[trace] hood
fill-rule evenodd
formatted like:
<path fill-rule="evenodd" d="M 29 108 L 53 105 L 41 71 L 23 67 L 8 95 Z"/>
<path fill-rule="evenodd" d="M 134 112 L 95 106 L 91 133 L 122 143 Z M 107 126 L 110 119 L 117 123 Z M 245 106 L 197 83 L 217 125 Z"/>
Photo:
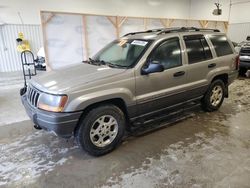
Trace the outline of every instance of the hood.
<path fill-rule="evenodd" d="M 126 69 L 111 68 L 107 66 L 99 66 L 87 64 L 82 63 L 84 64 L 81 64 L 69 67 L 65 67 L 65 68 L 54 71 L 47 72 L 33 78 L 30 82 L 33 86 L 42 91 L 50 93 L 58 94 L 62 94 L 69 90 L 78 86 L 82 86 L 85 84 L 90 84 L 103 79 L 117 75 L 121 74 L 121 73 L 126 71 Z"/>

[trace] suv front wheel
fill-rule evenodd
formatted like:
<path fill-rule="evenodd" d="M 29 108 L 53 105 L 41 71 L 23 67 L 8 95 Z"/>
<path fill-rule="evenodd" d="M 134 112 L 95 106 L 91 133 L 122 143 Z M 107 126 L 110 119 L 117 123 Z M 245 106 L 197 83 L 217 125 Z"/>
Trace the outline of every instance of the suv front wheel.
<path fill-rule="evenodd" d="M 224 99 L 225 95 L 225 85 L 223 81 L 221 80 L 216 80 L 212 82 L 202 100 L 202 106 L 204 110 L 210 112 L 218 110 L 222 103 Z"/>
<path fill-rule="evenodd" d="M 107 153 L 112 151 L 115 147 L 121 143 L 125 130 L 125 120 L 124 113 L 117 107 L 113 105 L 105 105 L 94 108 L 90 111 L 80 123 L 75 135 L 78 145 L 83 149 L 92 155 L 97 156 L 103 155 Z"/>

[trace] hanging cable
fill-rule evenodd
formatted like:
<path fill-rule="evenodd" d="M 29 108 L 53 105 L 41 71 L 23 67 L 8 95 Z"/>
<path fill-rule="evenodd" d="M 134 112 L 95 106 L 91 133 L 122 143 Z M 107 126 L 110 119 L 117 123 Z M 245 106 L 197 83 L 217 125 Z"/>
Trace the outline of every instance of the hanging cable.
<path fill-rule="evenodd" d="M 18 15 L 20 19 L 22 26 L 24 24 L 23 20 L 21 16 L 21 14 L 22 13 L 18 12 Z"/>

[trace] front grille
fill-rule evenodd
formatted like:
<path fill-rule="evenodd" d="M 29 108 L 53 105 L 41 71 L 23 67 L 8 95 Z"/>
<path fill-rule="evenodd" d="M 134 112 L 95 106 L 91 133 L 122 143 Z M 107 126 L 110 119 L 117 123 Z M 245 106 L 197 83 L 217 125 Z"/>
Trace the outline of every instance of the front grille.
<path fill-rule="evenodd" d="M 29 85 L 27 91 L 27 99 L 30 104 L 35 107 L 37 107 L 38 100 L 40 95 L 40 92 L 32 86 Z"/>

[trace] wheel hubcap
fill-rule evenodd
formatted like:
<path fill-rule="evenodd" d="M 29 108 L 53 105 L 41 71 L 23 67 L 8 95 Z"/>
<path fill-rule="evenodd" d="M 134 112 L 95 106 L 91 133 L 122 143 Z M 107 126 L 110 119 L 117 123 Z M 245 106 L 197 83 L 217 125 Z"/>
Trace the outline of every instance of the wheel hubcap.
<path fill-rule="evenodd" d="M 218 86 L 215 86 L 212 90 L 212 92 L 210 98 L 210 103 L 213 105 L 211 106 L 216 106 L 221 102 L 223 93 L 222 87 L 217 85 Z"/>
<path fill-rule="evenodd" d="M 116 120 L 113 116 L 109 115 L 103 115 L 96 120 L 91 127 L 90 132 L 90 138 L 93 144 L 98 147 L 104 147 L 108 145 L 116 138 L 118 131 L 118 124 Z"/>

